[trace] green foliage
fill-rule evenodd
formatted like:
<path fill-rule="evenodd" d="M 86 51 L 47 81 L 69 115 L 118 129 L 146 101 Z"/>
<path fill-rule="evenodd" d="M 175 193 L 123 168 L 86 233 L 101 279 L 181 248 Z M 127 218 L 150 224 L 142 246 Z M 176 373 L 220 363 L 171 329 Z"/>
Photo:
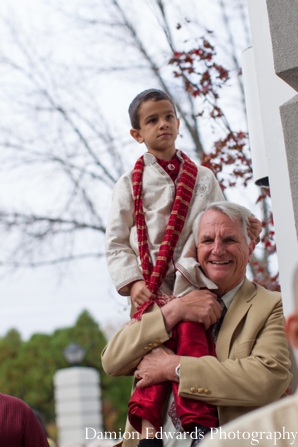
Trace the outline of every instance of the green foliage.
<path fill-rule="evenodd" d="M 82 365 L 94 368 L 100 372 L 101 384 L 102 402 L 105 430 L 109 431 L 118 430 L 124 427 L 127 410 L 127 403 L 130 395 L 132 379 L 125 377 L 115 378 L 109 377 L 104 373 L 101 363 L 101 353 L 107 342 L 97 323 L 87 311 L 83 311 L 78 318 L 74 326 L 57 330 L 51 335 L 36 333 L 27 341 L 23 341 L 18 331 L 14 329 L 9 330 L 5 336 L 0 339 L 0 389 L 2 393 L 13 395 L 20 398 L 32 407 L 40 411 L 48 422 L 53 421 L 55 417 L 54 406 L 53 379 L 54 373 L 59 369 L 69 367 L 62 353 L 65 347 L 74 341 L 86 349 L 86 355 Z"/>

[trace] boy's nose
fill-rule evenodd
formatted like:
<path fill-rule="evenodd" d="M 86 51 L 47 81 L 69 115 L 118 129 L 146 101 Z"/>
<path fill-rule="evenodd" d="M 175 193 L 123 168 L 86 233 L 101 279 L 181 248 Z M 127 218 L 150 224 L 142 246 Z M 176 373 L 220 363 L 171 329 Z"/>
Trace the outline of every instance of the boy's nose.
<path fill-rule="evenodd" d="M 165 120 L 161 120 L 160 124 L 160 128 L 165 128 L 169 127 L 169 125 L 167 121 Z"/>

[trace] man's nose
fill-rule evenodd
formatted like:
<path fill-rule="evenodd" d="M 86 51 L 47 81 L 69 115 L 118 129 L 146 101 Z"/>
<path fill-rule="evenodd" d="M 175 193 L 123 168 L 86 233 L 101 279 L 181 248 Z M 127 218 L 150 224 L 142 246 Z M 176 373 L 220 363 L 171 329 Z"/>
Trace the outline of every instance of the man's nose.
<path fill-rule="evenodd" d="M 222 253 L 225 252 L 225 247 L 222 241 L 218 240 L 215 240 L 213 244 L 213 246 L 212 250 L 213 254 L 218 255 L 224 254 Z"/>

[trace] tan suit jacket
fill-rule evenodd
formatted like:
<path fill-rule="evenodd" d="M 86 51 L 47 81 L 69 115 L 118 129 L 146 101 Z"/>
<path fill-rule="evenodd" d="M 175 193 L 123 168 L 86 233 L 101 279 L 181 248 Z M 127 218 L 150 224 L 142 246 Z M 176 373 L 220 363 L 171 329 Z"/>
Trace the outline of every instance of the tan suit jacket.
<path fill-rule="evenodd" d="M 259 409 L 225 425 L 217 430 L 213 430 L 200 444 L 200 447 L 247 447 L 251 445 L 256 445 L 259 447 L 271 447 L 275 445 L 281 447 L 298 446 L 298 433 L 297 429 L 298 411 L 298 392 L 294 395 Z"/>
<path fill-rule="evenodd" d="M 216 348 L 217 358 L 209 356 L 199 358 L 181 357 L 179 394 L 185 397 L 205 401 L 218 406 L 220 426 L 247 412 L 277 400 L 283 396 L 289 385 L 292 375 L 289 370 L 290 364 L 288 345 L 284 330 L 284 318 L 280 293 L 269 291 L 260 286 L 245 279 L 244 283 L 237 293 L 227 312 L 219 333 Z M 135 368 L 145 354 L 170 338 L 170 334 L 166 332 L 162 315 L 160 310 L 155 304 L 151 311 L 143 315 L 142 320 L 125 326 L 110 341 L 102 353 L 102 364 L 107 374 L 115 376 L 133 374 Z M 135 445 L 136 443 L 125 443 L 125 445 Z"/>

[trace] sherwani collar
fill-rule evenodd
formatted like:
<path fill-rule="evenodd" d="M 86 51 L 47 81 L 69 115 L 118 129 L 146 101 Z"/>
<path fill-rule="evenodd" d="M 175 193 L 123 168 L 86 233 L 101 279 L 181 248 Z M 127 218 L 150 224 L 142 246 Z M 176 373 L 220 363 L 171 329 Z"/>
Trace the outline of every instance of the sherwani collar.
<path fill-rule="evenodd" d="M 158 164 L 158 163 L 155 156 L 152 154 L 148 152 L 147 152 L 143 154 L 144 165 L 147 165 Z M 176 153 L 176 155 L 181 162 L 183 162 L 183 158 L 182 154 L 180 150 L 177 150 Z"/>
<path fill-rule="evenodd" d="M 229 357 L 229 353 L 231 341 L 234 333 L 238 325 L 247 313 L 250 308 L 252 304 L 253 299 L 256 294 L 256 287 L 246 277 L 242 286 L 238 291 L 233 300 L 226 314 L 221 327 L 218 337 L 216 347 L 216 351 L 218 360 L 221 361 Z"/>

